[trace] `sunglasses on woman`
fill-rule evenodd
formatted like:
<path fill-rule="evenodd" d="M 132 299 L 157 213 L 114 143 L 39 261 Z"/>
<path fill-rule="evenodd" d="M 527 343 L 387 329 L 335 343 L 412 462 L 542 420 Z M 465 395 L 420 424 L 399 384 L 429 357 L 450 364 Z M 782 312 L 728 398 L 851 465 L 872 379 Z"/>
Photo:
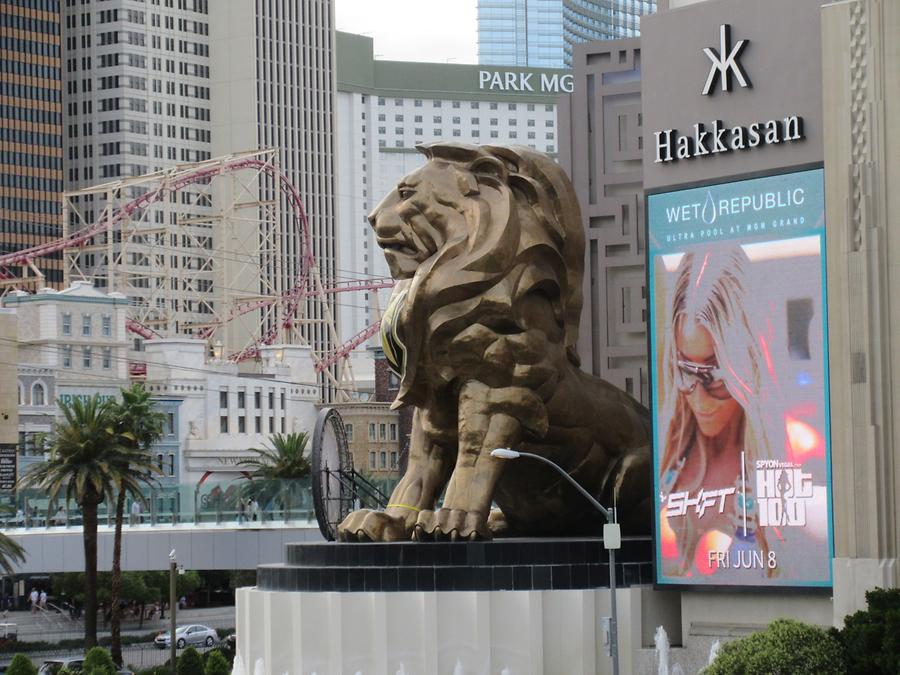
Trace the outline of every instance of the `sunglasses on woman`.
<path fill-rule="evenodd" d="M 715 365 L 697 363 L 679 359 L 676 363 L 675 384 L 679 391 L 686 395 L 690 395 L 699 383 L 710 397 L 722 400 L 732 397 L 722 377 L 723 371 Z"/>

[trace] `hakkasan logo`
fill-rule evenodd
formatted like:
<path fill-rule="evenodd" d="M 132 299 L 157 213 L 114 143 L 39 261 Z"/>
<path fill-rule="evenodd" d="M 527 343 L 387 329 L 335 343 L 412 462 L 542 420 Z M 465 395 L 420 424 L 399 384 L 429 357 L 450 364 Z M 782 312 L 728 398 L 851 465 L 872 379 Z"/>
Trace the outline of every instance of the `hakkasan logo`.
<path fill-rule="evenodd" d="M 768 191 L 716 199 L 708 189 L 704 201 L 691 202 L 665 207 L 667 224 L 701 222 L 707 225 L 712 225 L 722 216 L 744 216 L 749 214 L 802 206 L 806 198 L 804 187 L 774 191 Z"/>
<path fill-rule="evenodd" d="M 776 118 L 743 125 L 729 125 L 718 119 L 694 124 L 692 132 L 684 134 L 673 128 L 654 132 L 655 146 L 655 163 L 669 163 L 730 153 L 736 151 L 747 151 L 769 146 L 788 144 L 805 140 L 804 121 L 800 115 L 789 115 L 780 119 Z M 732 44 L 730 24 L 722 24 L 720 28 L 719 49 L 707 46 L 701 50 L 712 61 L 701 93 L 705 96 L 713 96 L 718 82 L 722 92 L 729 93 L 733 91 L 733 80 L 743 89 L 751 89 L 750 79 L 739 58 L 751 40 L 744 38 Z"/>

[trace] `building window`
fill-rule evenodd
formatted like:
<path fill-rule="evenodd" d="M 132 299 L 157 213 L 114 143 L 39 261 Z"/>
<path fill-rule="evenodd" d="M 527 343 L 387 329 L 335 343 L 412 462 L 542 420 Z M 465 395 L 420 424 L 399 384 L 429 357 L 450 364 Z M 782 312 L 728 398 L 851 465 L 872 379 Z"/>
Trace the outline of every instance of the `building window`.
<path fill-rule="evenodd" d="M 369 468 L 373 470 L 376 468 L 376 454 L 374 451 L 370 451 L 372 452 L 369 452 Z"/>
<path fill-rule="evenodd" d="M 368 440 L 372 441 L 376 441 L 376 423 L 369 423 L 368 428 Z"/>
<path fill-rule="evenodd" d="M 82 314 L 82 336 L 86 337 L 90 337 L 92 334 L 92 317 L 87 314 Z"/>
<path fill-rule="evenodd" d="M 167 475 L 171 477 L 175 476 L 175 457 L 174 453 L 168 453 L 168 468 Z"/>
<path fill-rule="evenodd" d="M 72 317 L 70 313 L 62 313 L 62 325 L 61 327 L 63 336 L 68 336 L 72 335 Z"/>
<path fill-rule="evenodd" d="M 391 469 L 396 469 L 398 465 L 398 454 L 395 450 L 390 453 L 390 465 Z"/>
<path fill-rule="evenodd" d="M 275 406 L 274 391 L 270 390 L 268 393 L 268 405 L 270 410 L 273 410 Z"/>
<path fill-rule="evenodd" d="M 257 390 L 255 391 L 254 392 L 254 405 L 255 409 L 260 409 L 261 407 L 261 391 Z"/>
<path fill-rule="evenodd" d="M 21 384 L 22 383 L 19 383 L 17 389 L 18 387 L 18 405 L 24 405 L 24 397 L 23 388 Z"/>
<path fill-rule="evenodd" d="M 175 435 L 175 416 L 173 412 L 168 412 L 166 418 L 166 433 L 169 435 Z"/>
<path fill-rule="evenodd" d="M 246 418 L 243 416 L 238 416 L 238 433 L 246 433 Z"/>
<path fill-rule="evenodd" d="M 255 420 L 255 433 L 260 434 L 262 433 L 262 424 L 261 420 L 262 418 L 256 415 Z"/>
<path fill-rule="evenodd" d="M 101 332 L 103 337 L 112 337 L 111 319 L 111 315 L 102 315 L 102 325 Z"/>
<path fill-rule="evenodd" d="M 72 345 L 64 345 L 62 348 L 62 364 L 63 368 L 72 368 Z"/>
<path fill-rule="evenodd" d="M 395 441 L 397 440 L 397 424 L 391 422 L 390 427 L 390 440 Z"/>
<path fill-rule="evenodd" d="M 283 435 L 286 431 L 286 419 L 283 415 L 280 419 L 280 430 Z"/>
<path fill-rule="evenodd" d="M 228 394 L 227 390 L 220 390 L 219 395 L 220 400 L 219 405 L 220 409 L 227 409 L 228 405 Z"/>
<path fill-rule="evenodd" d="M 237 405 L 238 409 L 244 409 L 246 401 L 245 402 L 246 396 L 245 391 L 239 390 L 237 394 Z"/>
<path fill-rule="evenodd" d="M 386 451 L 381 451 L 380 454 L 380 468 L 382 469 L 386 469 L 387 467 L 387 455 Z"/>
<path fill-rule="evenodd" d="M 347 424 L 346 423 L 345 428 L 346 437 L 348 441 L 352 441 L 353 439 L 353 424 Z"/>
<path fill-rule="evenodd" d="M 112 369 L 111 368 L 112 349 L 109 347 L 104 347 L 102 350 L 102 368 L 106 370 Z"/>
<path fill-rule="evenodd" d="M 228 433 L 228 416 L 223 414 L 220 418 L 220 433 Z"/>
<path fill-rule="evenodd" d="M 380 440 L 386 440 L 386 424 L 382 423 L 379 426 L 379 436 Z"/>
<path fill-rule="evenodd" d="M 41 406 L 45 405 L 45 389 L 43 384 L 39 383 L 35 383 L 32 388 L 31 397 L 31 404 L 34 406 Z"/>
<path fill-rule="evenodd" d="M 83 346 L 82 349 L 82 365 L 84 369 L 92 369 L 92 348 L 89 346 Z"/>
<path fill-rule="evenodd" d="M 286 406 L 286 394 L 283 390 L 280 394 L 280 406 L 282 411 L 285 410 Z"/>
<path fill-rule="evenodd" d="M 274 425 L 275 418 L 273 417 L 269 417 L 269 422 L 268 426 L 269 430 L 269 434 L 274 433 L 275 427 L 275 423 Z"/>

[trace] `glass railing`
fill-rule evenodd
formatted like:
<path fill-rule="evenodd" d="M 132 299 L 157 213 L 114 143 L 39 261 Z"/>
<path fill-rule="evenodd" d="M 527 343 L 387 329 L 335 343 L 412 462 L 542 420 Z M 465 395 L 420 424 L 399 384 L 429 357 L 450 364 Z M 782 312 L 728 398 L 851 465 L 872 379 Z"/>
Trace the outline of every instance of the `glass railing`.
<path fill-rule="evenodd" d="M 146 486 L 140 500 L 127 499 L 123 523 L 124 528 L 180 526 L 211 527 L 316 527 L 310 478 L 297 480 L 234 479 L 226 481 L 207 480 L 199 484 L 181 484 Z M 82 513 L 77 503 L 60 498 L 52 501 L 43 490 L 25 489 L 0 501 L 0 529 L 11 530 L 81 527 Z M 104 501 L 98 508 L 98 526 L 114 527 L 116 504 Z"/>

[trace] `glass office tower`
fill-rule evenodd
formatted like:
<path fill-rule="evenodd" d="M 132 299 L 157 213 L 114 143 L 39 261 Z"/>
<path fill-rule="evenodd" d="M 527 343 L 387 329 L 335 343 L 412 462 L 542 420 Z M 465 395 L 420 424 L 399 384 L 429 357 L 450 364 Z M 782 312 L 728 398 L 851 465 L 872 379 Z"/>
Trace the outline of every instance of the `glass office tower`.
<path fill-rule="evenodd" d="M 495 65 L 552 68 L 563 68 L 563 13 L 561 0 L 478 0 L 478 37 L 479 63 L 483 65 Z"/>
<path fill-rule="evenodd" d="M 498 65 L 560 68 L 571 67 L 573 46 L 582 42 L 604 39 L 613 39 L 638 36 L 640 16 L 656 11 L 657 0 L 478 0 L 478 41 L 479 63 L 483 65 Z"/>
<path fill-rule="evenodd" d="M 657 0 L 561 0 L 563 17 L 563 43 L 565 67 L 572 67 L 572 54 L 574 45 L 589 41 L 635 37 L 640 34 L 640 17 L 657 11 Z"/>

